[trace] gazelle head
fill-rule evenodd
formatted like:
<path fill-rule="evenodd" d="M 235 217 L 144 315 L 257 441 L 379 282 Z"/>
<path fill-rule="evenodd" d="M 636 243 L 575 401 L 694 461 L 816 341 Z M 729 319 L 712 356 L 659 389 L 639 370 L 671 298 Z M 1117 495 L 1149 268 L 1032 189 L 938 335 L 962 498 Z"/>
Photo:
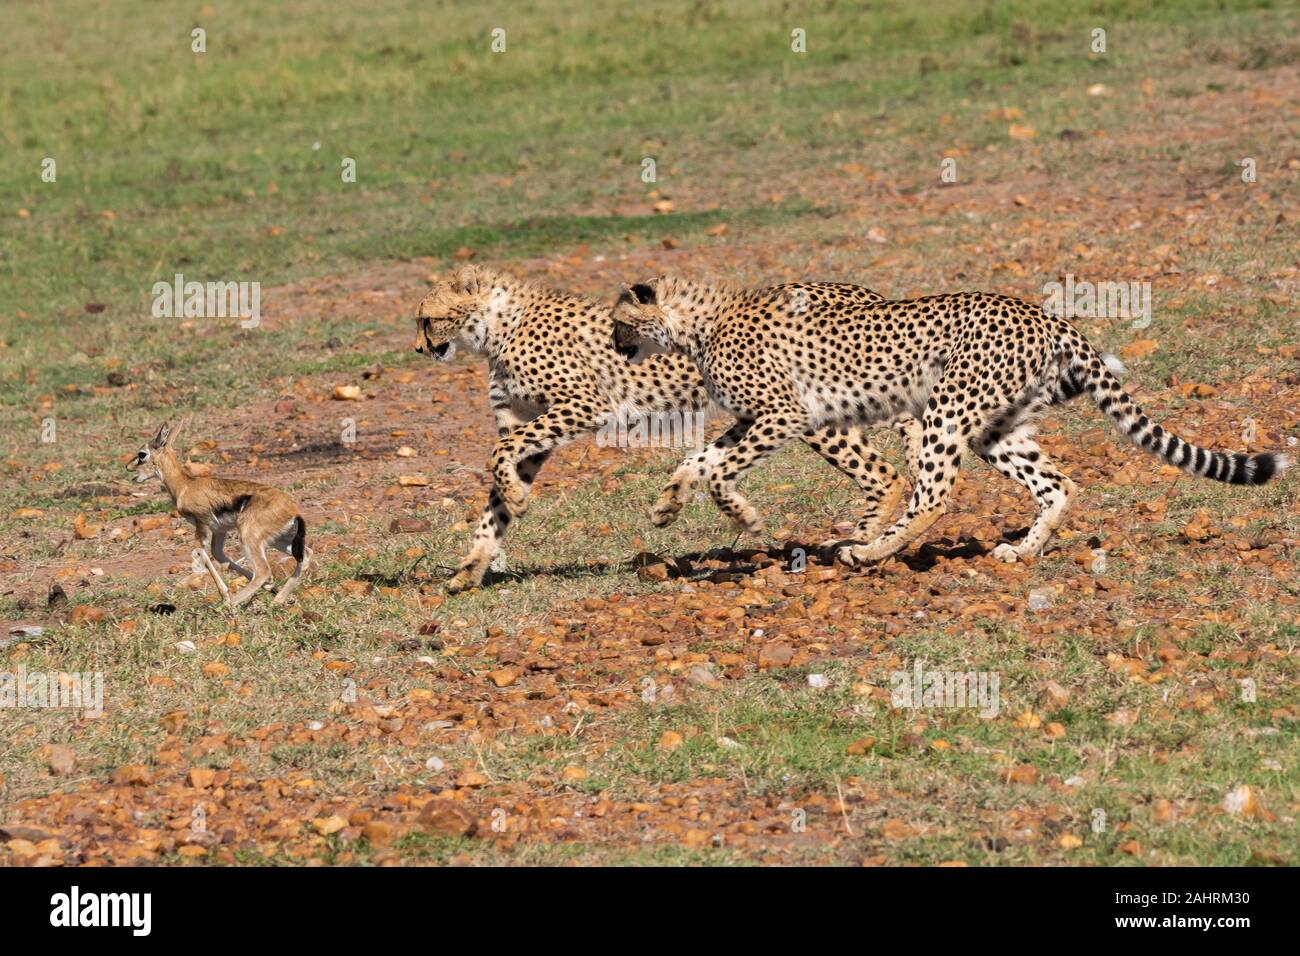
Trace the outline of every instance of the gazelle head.
<path fill-rule="evenodd" d="M 174 459 L 174 443 L 187 422 L 183 420 L 177 423 L 167 422 L 160 426 L 154 438 L 141 447 L 127 467 L 135 470 L 134 483 L 141 483 L 153 478 L 162 476 L 163 460 L 170 458 Z"/>

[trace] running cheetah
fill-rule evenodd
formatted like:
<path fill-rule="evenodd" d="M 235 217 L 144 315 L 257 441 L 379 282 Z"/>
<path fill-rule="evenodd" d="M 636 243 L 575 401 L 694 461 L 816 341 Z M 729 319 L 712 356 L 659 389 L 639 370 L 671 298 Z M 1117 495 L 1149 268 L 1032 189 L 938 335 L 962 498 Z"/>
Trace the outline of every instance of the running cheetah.
<path fill-rule="evenodd" d="M 624 288 L 613 312 L 616 348 L 685 353 L 697 364 L 715 401 L 738 418 L 732 447 L 718 451 L 708 486 L 721 511 L 744 523 L 744 508 L 736 498 L 736 480 L 794 436 L 826 425 L 864 427 L 910 412 L 924 423 L 918 453 L 909 463 L 916 480 L 906 512 L 879 537 L 845 543 L 835 554 L 850 567 L 881 560 L 909 545 L 943 514 L 964 453 L 970 450 L 1033 493 L 1040 511 L 1022 542 L 998 544 L 993 556 L 1006 561 L 1040 553 L 1061 522 L 1076 488 L 1033 441 L 1034 422 L 1051 406 L 1085 392 L 1133 443 L 1189 473 L 1236 484 L 1262 485 L 1287 467 L 1286 457 L 1270 453 L 1250 455 L 1215 452 L 1187 443 L 1150 420 L 1120 387 L 1118 360 L 1098 353 L 1070 323 L 1016 298 L 978 292 L 856 304 L 850 309 L 794 301 L 786 290 L 739 290 L 666 277 Z"/>
<path fill-rule="evenodd" d="M 545 289 L 481 267 L 466 267 L 451 281 L 438 282 L 418 305 L 414 349 L 443 360 L 451 359 L 458 345 L 486 356 L 489 363 L 489 400 L 497 422 L 498 439 L 491 456 L 493 488 L 474 535 L 472 548 L 447 586 L 453 593 L 477 586 L 500 551 L 510 522 L 525 513 L 532 482 L 554 447 L 597 429 L 617 414 L 629 418 L 650 413 L 705 410 L 711 403 L 694 364 L 683 356 L 659 356 L 633 366 L 613 349 L 609 306 Z M 830 425 L 795 434 L 830 463 L 855 480 L 866 500 L 858 536 L 875 536 L 903 495 L 903 478 L 855 428 Z M 703 451 L 684 460 L 658 498 L 650 516 L 657 526 L 670 525 L 711 466 L 713 457 L 730 448 L 739 437 L 733 428 Z M 815 302 L 840 302 L 861 307 L 881 298 L 872 291 L 853 286 L 811 285 L 797 294 Z M 754 508 L 737 495 L 736 503 L 751 528 L 761 527 Z"/>

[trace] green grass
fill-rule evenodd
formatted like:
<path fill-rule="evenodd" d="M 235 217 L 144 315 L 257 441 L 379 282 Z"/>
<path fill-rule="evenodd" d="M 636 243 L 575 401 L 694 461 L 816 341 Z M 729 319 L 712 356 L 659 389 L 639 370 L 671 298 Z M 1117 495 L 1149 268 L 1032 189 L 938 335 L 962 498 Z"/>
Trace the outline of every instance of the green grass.
<path fill-rule="evenodd" d="M 267 287 L 368 262 L 426 256 L 443 259 L 463 246 L 506 259 L 586 243 L 612 248 L 695 234 L 719 220 L 756 229 L 780 226 L 790 214 L 753 205 L 754 185 L 788 176 L 791 151 L 809 168 L 853 159 L 910 182 L 938 158 L 916 141 L 945 113 L 952 142 L 1002 142 L 1004 125 L 985 116 L 989 108 L 1018 103 L 1039 126 L 1115 124 L 1077 92 L 1092 79 L 1121 83 L 1143 74 L 1151 55 L 1224 63 L 1295 60 L 1291 15 L 1264 0 L 1227 13 L 1214 2 L 980 3 L 938 0 L 922 8 L 896 0 L 861 11 L 826 3 L 795 13 L 777 5 L 662 3 L 630 13 L 576 2 L 549 3 L 529 12 L 390 1 L 350 11 L 311 1 L 284 8 L 234 2 L 205 17 L 181 3 L 137 4 L 108 16 L 98 4 L 62 1 L 30 11 L 0 37 L 0 137 L 7 159 L 0 171 L 0 276 L 9 292 L 0 308 L 1 367 L 9 403 L 25 405 L 43 391 L 97 378 L 55 345 L 55 330 L 76 330 L 83 353 L 107 356 L 169 355 L 194 369 L 230 344 L 227 334 L 188 344 L 147 315 L 151 284 L 180 270 L 189 277 L 257 280 Z M 669 217 L 652 217 L 639 163 L 646 154 L 658 159 L 659 189 L 692 205 Z M 1110 30 L 1106 55 L 1087 54 L 1088 32 L 1098 24 Z M 208 32 L 207 53 L 193 54 L 188 33 L 200 21 Z M 345 184 L 338 172 L 342 156 L 358 160 L 359 181 Z M 808 32 L 808 53 L 791 53 L 789 33 L 796 25 Z M 493 26 L 507 29 L 507 52 L 488 49 Z M 46 156 L 59 163 L 56 184 L 38 178 Z M 83 309 L 93 301 L 109 308 L 92 319 Z M 630 204 L 644 213 L 610 212 Z"/>

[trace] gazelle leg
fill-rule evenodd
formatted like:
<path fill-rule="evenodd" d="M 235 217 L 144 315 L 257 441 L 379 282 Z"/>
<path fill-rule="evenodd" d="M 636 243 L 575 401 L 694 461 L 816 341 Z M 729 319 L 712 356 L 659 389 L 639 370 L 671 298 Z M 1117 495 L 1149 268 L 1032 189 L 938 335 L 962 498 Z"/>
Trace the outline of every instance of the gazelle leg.
<path fill-rule="evenodd" d="M 247 585 L 234 595 L 230 602 L 235 607 L 239 607 L 251 600 L 262 587 L 271 577 L 271 566 L 266 554 L 266 543 L 264 539 L 247 536 L 245 530 L 241 528 L 241 538 L 245 543 L 246 558 L 253 564 L 254 572 L 253 578 Z"/>
<path fill-rule="evenodd" d="M 215 565 L 209 551 L 213 535 L 205 529 L 196 529 L 195 546 L 209 574 L 212 578 L 223 598 L 229 600 L 229 590 Z"/>

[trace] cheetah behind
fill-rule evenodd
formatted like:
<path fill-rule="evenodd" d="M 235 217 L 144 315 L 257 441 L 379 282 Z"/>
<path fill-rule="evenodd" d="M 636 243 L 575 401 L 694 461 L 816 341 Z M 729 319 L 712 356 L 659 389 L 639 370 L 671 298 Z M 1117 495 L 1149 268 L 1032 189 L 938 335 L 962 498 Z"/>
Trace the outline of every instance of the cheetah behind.
<path fill-rule="evenodd" d="M 719 453 L 708 480 L 711 494 L 724 513 L 735 513 L 735 484 L 743 474 L 798 433 L 832 425 L 868 426 L 909 413 L 921 419 L 923 430 L 912 466 L 917 478 L 905 513 L 879 537 L 843 546 L 836 556 L 852 566 L 880 560 L 907 546 L 944 513 L 964 453 L 971 451 L 1034 494 L 1040 512 L 1019 545 L 1000 544 L 993 554 L 1008 561 L 1040 552 L 1062 520 L 1076 487 L 1033 442 L 1034 422 L 1051 406 L 1085 392 L 1133 443 L 1189 473 L 1236 484 L 1263 484 L 1287 467 L 1284 455 L 1218 453 L 1188 443 L 1150 420 L 1122 389 L 1109 364 L 1068 322 L 1011 296 L 965 293 L 861 304 L 847 310 L 828 302 L 801 309 L 785 291 L 722 289 L 671 277 L 655 279 L 624 290 L 613 312 L 617 346 L 685 353 L 698 365 L 713 399 L 736 416 L 742 433 L 734 446 Z"/>

